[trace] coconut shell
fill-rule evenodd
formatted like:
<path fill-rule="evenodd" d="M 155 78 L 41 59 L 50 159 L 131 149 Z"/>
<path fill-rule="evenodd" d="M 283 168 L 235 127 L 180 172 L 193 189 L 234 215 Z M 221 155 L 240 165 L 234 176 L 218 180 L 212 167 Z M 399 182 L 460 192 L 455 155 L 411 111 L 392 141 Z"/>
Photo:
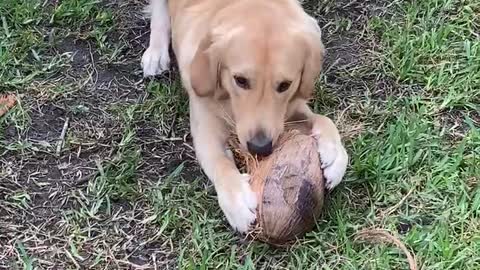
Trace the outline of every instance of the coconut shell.
<path fill-rule="evenodd" d="M 255 162 L 246 162 L 247 171 L 252 175 L 251 186 L 258 196 L 257 221 L 257 227 L 253 233 L 261 240 L 276 245 L 282 245 L 301 237 L 307 232 L 313 229 L 316 219 L 320 216 L 324 201 L 324 181 L 315 139 L 296 130 L 291 130 L 282 135 L 277 143 L 276 147 L 271 155 Z"/>

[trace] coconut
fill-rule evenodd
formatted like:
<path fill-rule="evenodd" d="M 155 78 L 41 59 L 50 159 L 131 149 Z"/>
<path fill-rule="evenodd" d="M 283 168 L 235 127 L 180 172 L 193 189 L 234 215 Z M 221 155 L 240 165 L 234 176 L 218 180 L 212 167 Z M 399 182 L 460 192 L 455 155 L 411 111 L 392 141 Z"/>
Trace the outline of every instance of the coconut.
<path fill-rule="evenodd" d="M 240 167 L 251 175 L 251 187 L 256 193 L 258 198 L 257 217 L 257 223 L 252 234 L 260 240 L 275 245 L 284 245 L 303 236 L 307 232 L 312 230 L 321 213 L 324 201 L 324 180 L 320 164 L 320 160 L 317 150 L 316 139 L 297 130 L 290 130 L 281 135 L 272 154 L 263 158 L 257 158 L 239 149 L 238 144 L 234 144 L 235 159 Z"/>

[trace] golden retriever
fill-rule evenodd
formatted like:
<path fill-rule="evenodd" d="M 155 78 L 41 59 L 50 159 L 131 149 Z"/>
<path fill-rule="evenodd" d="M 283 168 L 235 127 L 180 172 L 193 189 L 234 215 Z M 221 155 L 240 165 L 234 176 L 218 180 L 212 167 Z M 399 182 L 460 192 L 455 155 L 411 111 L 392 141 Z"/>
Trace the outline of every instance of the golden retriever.
<path fill-rule="evenodd" d="M 197 158 L 204 172 L 213 183 L 217 193 L 219 204 L 231 226 L 239 232 L 246 232 L 255 220 L 256 198 L 249 185 L 249 176 L 239 172 L 225 143 L 232 131 L 236 133 L 242 146 L 250 152 L 259 155 L 270 155 L 277 139 L 284 129 L 285 121 L 301 118 L 308 121 L 316 138 L 328 189 L 335 187 L 343 178 L 348 162 L 348 157 L 336 127 L 330 119 L 312 112 L 307 103 L 312 96 L 316 79 L 320 73 L 325 52 L 321 39 L 321 32 L 316 20 L 306 14 L 297 0 L 274 0 L 268 1 L 252 0 L 150 0 L 151 20 L 150 45 L 141 58 L 145 77 L 155 75 L 167 69 L 170 61 L 168 51 L 171 39 L 183 83 L 189 96 L 191 132 Z"/>

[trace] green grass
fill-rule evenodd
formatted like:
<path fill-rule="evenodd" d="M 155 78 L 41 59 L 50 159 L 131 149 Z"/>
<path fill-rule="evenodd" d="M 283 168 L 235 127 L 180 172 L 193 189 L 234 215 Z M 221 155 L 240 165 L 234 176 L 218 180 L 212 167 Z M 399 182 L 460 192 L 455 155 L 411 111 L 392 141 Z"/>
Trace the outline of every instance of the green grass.
<path fill-rule="evenodd" d="M 9 91 L 13 88 L 22 91 L 31 83 L 44 77 L 60 71 L 68 62 L 68 54 L 56 54 L 51 51 L 51 46 L 62 42 L 65 37 L 79 35 L 83 38 L 94 38 L 101 50 L 105 50 L 105 36 L 112 28 L 113 15 L 109 9 L 102 9 L 100 0 L 78 0 L 58 1 L 58 5 L 52 5 L 49 1 L 31 0 L 13 0 L 0 3 L 1 20 L 2 26 L 0 30 L 0 75 L 2 79 L 0 83 L 0 90 Z"/>
<path fill-rule="evenodd" d="M 314 108 L 334 118 L 344 136 L 351 161 L 345 180 L 331 195 L 321 220 L 314 230 L 288 248 L 279 249 L 239 236 L 230 230 L 217 204 L 214 189 L 197 166 L 188 136 L 188 102 L 177 77 L 142 82 L 139 65 L 141 40 L 147 40 L 147 24 L 140 19 L 142 7 L 137 3 L 113 3 L 109 1 L 77 0 L 52 1 L 15 0 L 0 2 L 0 93 L 17 93 L 19 104 L 0 119 L 0 229 L 0 268 L 17 269 L 133 268 L 141 266 L 164 269 L 409 269 L 405 254 L 392 244 L 356 240 L 360 231 L 373 228 L 386 230 L 406 245 L 415 256 L 420 269 L 480 269 L 480 16 L 480 3 L 474 0 L 454 1 L 446 0 L 398 1 L 387 7 L 378 8 L 371 3 L 347 3 L 343 1 L 308 1 L 309 12 L 320 15 L 330 59 L 319 83 Z M 56 155 L 57 139 L 67 116 L 71 121 L 60 156 Z M 80 65 L 72 56 L 73 50 L 87 58 Z M 363 10 L 376 10 L 384 13 L 367 16 Z"/>

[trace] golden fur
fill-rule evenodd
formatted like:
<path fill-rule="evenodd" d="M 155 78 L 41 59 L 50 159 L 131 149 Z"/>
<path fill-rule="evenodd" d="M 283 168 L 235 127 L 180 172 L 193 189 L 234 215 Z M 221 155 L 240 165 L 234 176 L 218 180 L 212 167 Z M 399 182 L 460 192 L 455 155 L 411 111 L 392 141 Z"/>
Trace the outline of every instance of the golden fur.
<path fill-rule="evenodd" d="M 320 73 L 325 52 L 321 39 L 321 32 L 315 20 L 305 13 L 299 3 L 294 0 L 261 1 L 257 0 L 168 0 L 168 23 L 164 17 L 167 6 L 166 0 L 151 0 L 152 18 L 150 45 L 142 59 L 145 75 L 153 75 L 165 69 L 163 63 L 167 60 L 164 51 L 170 35 L 182 78 L 182 82 L 189 95 L 191 128 L 196 154 L 202 169 L 215 185 L 220 206 L 232 227 L 244 233 L 255 218 L 255 208 L 257 203 L 248 183 L 248 175 L 241 175 L 226 148 L 226 141 L 232 131 L 236 133 L 242 146 L 246 149 L 249 142 L 260 133 L 274 144 L 283 131 L 285 120 L 301 118 L 311 122 L 312 134 L 316 137 L 328 188 L 336 186 L 342 179 L 349 161 L 337 129 L 330 119 L 313 113 L 307 104 L 313 93 L 315 81 Z"/>

